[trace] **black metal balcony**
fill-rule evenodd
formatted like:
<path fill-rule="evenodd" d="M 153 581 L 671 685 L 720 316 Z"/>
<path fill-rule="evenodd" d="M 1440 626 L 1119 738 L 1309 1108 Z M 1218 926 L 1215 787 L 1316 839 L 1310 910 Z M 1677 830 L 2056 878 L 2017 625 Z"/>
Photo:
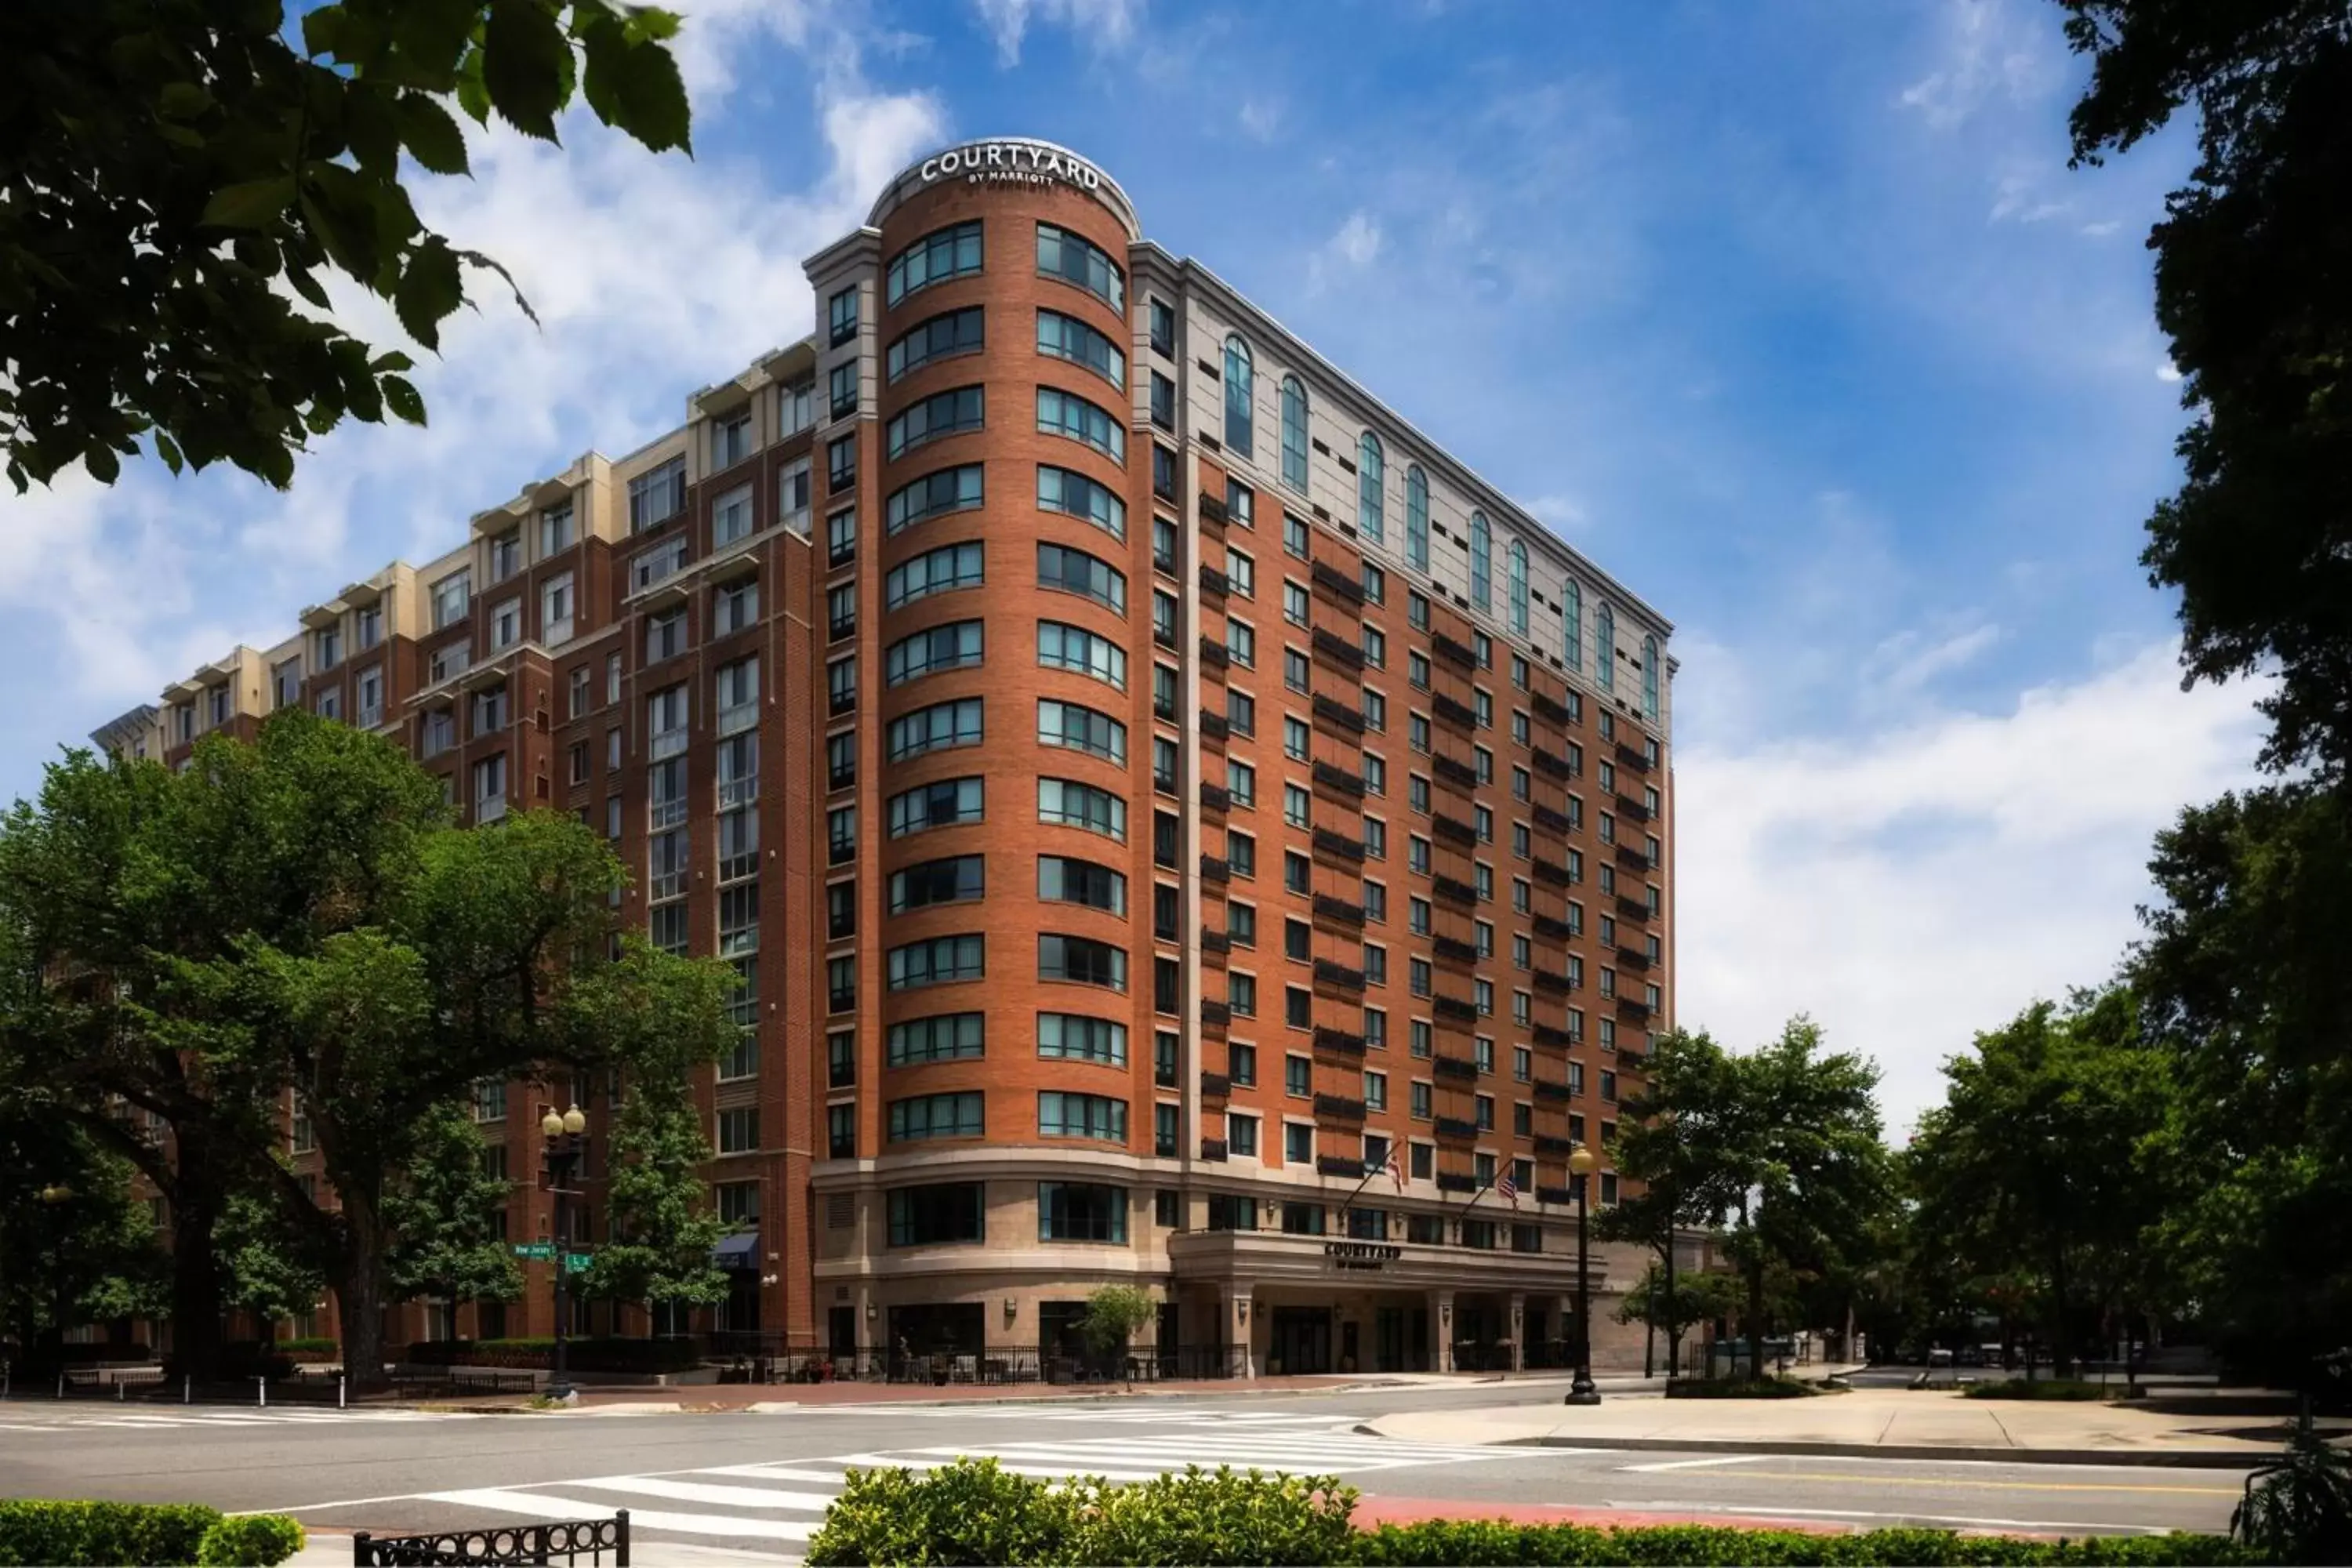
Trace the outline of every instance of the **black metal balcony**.
<path fill-rule="evenodd" d="M 1363 1100 L 1333 1094 L 1318 1093 L 1314 1097 L 1314 1110 L 1318 1118 L 1360 1123 L 1365 1118 L 1367 1108 Z"/>
<path fill-rule="evenodd" d="M 1313 902 L 1313 911 L 1316 917 L 1339 924 L 1360 928 L 1365 924 L 1366 913 L 1362 906 L 1328 894 L 1316 894 Z"/>
<path fill-rule="evenodd" d="M 1479 779 L 1475 767 L 1446 755 L 1433 754 L 1431 762 L 1432 771 L 1440 781 L 1465 790 L 1474 790 L 1478 786 Z"/>
<path fill-rule="evenodd" d="M 1538 936 L 1558 941 L 1567 941 L 1577 934 L 1576 929 L 1567 921 L 1557 917 L 1538 914 L 1533 918 L 1533 930 Z"/>
<path fill-rule="evenodd" d="M 1572 879 L 1567 867 L 1563 864 L 1537 858 L 1533 863 L 1533 870 L 1536 880 L 1557 886 L 1564 887 L 1572 885 Z"/>
<path fill-rule="evenodd" d="M 1440 1191 L 1454 1193 L 1475 1193 L 1480 1190 L 1480 1184 L 1474 1175 L 1465 1173 L 1445 1172 L 1438 1174 L 1434 1182 Z"/>
<path fill-rule="evenodd" d="M 1312 845 L 1316 852 L 1360 865 L 1366 858 L 1366 847 L 1360 839 L 1350 837 L 1333 829 L 1318 827 L 1313 831 Z"/>
<path fill-rule="evenodd" d="M 1473 907 L 1477 902 L 1477 893 L 1474 885 L 1448 876 L 1439 875 L 1433 878 L 1433 894 L 1439 901 L 1464 908 Z"/>
<path fill-rule="evenodd" d="M 1312 765 L 1312 777 L 1316 784 L 1349 799 L 1360 800 L 1365 795 L 1365 782 L 1361 776 L 1332 763 L 1318 760 Z"/>
<path fill-rule="evenodd" d="M 1433 694 L 1431 700 L 1432 713 L 1438 721 L 1465 733 L 1473 731 L 1476 727 L 1476 713 L 1471 707 L 1443 694 Z"/>
<path fill-rule="evenodd" d="M 1200 857 L 1199 873 L 1202 880 L 1221 884 L 1228 882 L 1231 877 L 1230 862 L 1224 859 L 1204 854 Z"/>
<path fill-rule="evenodd" d="M 1438 959 L 1459 963 L 1475 963 L 1480 955 L 1475 943 L 1453 937 L 1436 936 L 1432 941 L 1433 952 Z"/>
<path fill-rule="evenodd" d="M 1204 664 L 1221 669 L 1227 668 L 1231 661 L 1229 651 L 1222 640 L 1204 635 L 1198 639 L 1199 657 Z"/>
<path fill-rule="evenodd" d="M 1644 900 L 1618 895 L 1613 903 L 1614 912 L 1621 918 L 1645 922 L 1654 918 L 1654 913 Z"/>
<path fill-rule="evenodd" d="M 1647 973 L 1653 966 L 1646 952 L 1632 948 L 1621 947 L 1615 950 L 1615 955 L 1621 968 L 1637 973 Z"/>
<path fill-rule="evenodd" d="M 1539 1101 L 1566 1103 L 1570 1098 L 1570 1087 L 1566 1082 L 1538 1079 L 1533 1084 L 1534 1098 Z"/>
<path fill-rule="evenodd" d="M 1437 1017 L 1465 1023 L 1475 1023 L 1478 1016 L 1475 1004 L 1468 999 L 1442 994 L 1433 997 L 1433 1011 Z"/>
<path fill-rule="evenodd" d="M 1614 744 L 1612 755 L 1618 763 L 1638 773 L 1647 775 L 1651 766 L 1645 750 L 1621 742 Z"/>
<path fill-rule="evenodd" d="M 1204 492 L 1200 496 L 1198 509 L 1199 516 L 1202 521 L 1222 528 L 1229 521 L 1229 511 L 1225 501 L 1221 498 Z"/>
<path fill-rule="evenodd" d="M 1471 1058 L 1442 1055 L 1432 1058 L 1432 1068 L 1434 1078 L 1465 1082 L 1475 1083 L 1480 1075 L 1476 1063 Z"/>
<path fill-rule="evenodd" d="M 1652 820 L 1652 814 L 1643 802 L 1621 795 L 1615 797 L 1615 807 L 1621 818 L 1637 824 L 1646 824 Z"/>
<path fill-rule="evenodd" d="M 1538 970 L 1533 973 L 1532 984 L 1537 991 L 1555 994 L 1565 994 L 1575 991 L 1575 984 L 1567 974 L 1551 971 Z"/>
<path fill-rule="evenodd" d="M 1367 1043 L 1364 1036 L 1331 1027 L 1318 1026 L 1313 1032 L 1314 1048 L 1353 1057 L 1361 1057 L 1366 1052 Z"/>
<path fill-rule="evenodd" d="M 1618 998 L 1616 1011 L 1620 1017 L 1633 1022 L 1646 1023 L 1652 1015 L 1652 1009 L 1643 1001 L 1631 995 Z"/>
<path fill-rule="evenodd" d="M 1364 667 L 1365 661 L 1360 647 L 1318 626 L 1311 632 L 1310 644 L 1314 654 L 1351 673 L 1360 672 Z"/>
<path fill-rule="evenodd" d="M 1566 1048 L 1573 1044 L 1573 1038 L 1566 1029 L 1552 1026 L 1538 1025 L 1533 1027 L 1532 1037 L 1538 1046 L 1557 1048 Z"/>
<path fill-rule="evenodd" d="M 1205 1138 L 1202 1139 L 1200 1157 L 1203 1162 L 1223 1163 L 1228 1160 L 1228 1144 L 1226 1140 Z"/>
<path fill-rule="evenodd" d="M 1198 567 L 1197 579 L 1202 594 L 1223 599 L 1231 593 L 1231 581 L 1223 571 L 1204 563 Z"/>
<path fill-rule="evenodd" d="M 1364 593 L 1359 582 L 1336 567 L 1318 561 L 1311 567 L 1310 575 L 1313 585 L 1350 606 L 1360 606 L 1364 601 Z"/>
<path fill-rule="evenodd" d="M 1538 692 L 1531 695 L 1531 707 L 1536 714 L 1555 724 L 1566 725 L 1575 721 L 1567 706 L 1549 695 Z"/>
<path fill-rule="evenodd" d="M 1365 978 L 1363 971 L 1342 964 L 1334 960 L 1317 959 L 1313 967 L 1314 981 L 1318 984 L 1343 990 L 1360 993 L 1365 988 Z"/>
<path fill-rule="evenodd" d="M 1572 1153 L 1575 1146 L 1573 1140 L 1561 1136 L 1544 1134 L 1534 1138 L 1534 1149 L 1538 1155 L 1549 1154 L 1565 1156 Z"/>
<path fill-rule="evenodd" d="M 1221 813 L 1228 812 L 1232 805 L 1232 797 L 1229 791 L 1223 786 L 1202 781 L 1199 787 L 1199 801 L 1202 808 Z"/>
<path fill-rule="evenodd" d="M 1576 1201 L 1573 1190 L 1566 1186 L 1539 1186 L 1535 1190 L 1538 1203 L 1549 1205 L 1572 1205 Z"/>
<path fill-rule="evenodd" d="M 1439 1139 L 1455 1141 L 1475 1141 L 1478 1135 L 1478 1129 L 1473 1121 L 1462 1118 L 1440 1117 L 1434 1121 L 1434 1132 Z"/>
<path fill-rule="evenodd" d="M 1441 814 L 1432 817 L 1433 831 L 1437 837 L 1467 847 L 1475 847 L 1478 842 L 1478 835 L 1473 824 L 1461 818 Z"/>
<path fill-rule="evenodd" d="M 1570 780 L 1577 776 L 1576 771 L 1567 758 L 1541 747 L 1532 748 L 1531 756 L 1536 771 L 1556 779 Z"/>
<path fill-rule="evenodd" d="M 1311 709 L 1314 718 L 1352 735 L 1361 735 L 1365 729 L 1365 722 L 1360 710 L 1328 696 L 1318 694 L 1312 698 Z"/>
<path fill-rule="evenodd" d="M 1532 808 L 1532 819 L 1536 827 L 1551 834 L 1565 836 L 1571 831 L 1570 818 L 1564 813 L 1553 807 L 1538 805 Z"/>
<path fill-rule="evenodd" d="M 1200 945 L 1204 953 L 1223 954 L 1229 953 L 1232 944 L 1230 935 L 1225 931 L 1203 930 L 1200 934 Z"/>
<path fill-rule="evenodd" d="M 1224 1003 L 1203 999 L 1201 1005 L 1201 1019 L 1203 1026 L 1221 1028 L 1229 1025 L 1231 1014 L 1229 1005 Z"/>
<path fill-rule="evenodd" d="M 1433 651 L 1440 658 L 1465 670 L 1475 671 L 1478 666 L 1475 650 L 1443 633 L 1432 633 L 1431 644 Z"/>
<path fill-rule="evenodd" d="M 1613 858 L 1619 866 L 1646 871 L 1650 863 L 1643 849 L 1636 846 L 1622 844 L 1616 847 Z"/>
<path fill-rule="evenodd" d="M 1222 741 L 1228 737 L 1230 731 L 1229 721 L 1222 714 L 1204 709 L 1199 712 L 1199 726 L 1204 738 Z"/>
<path fill-rule="evenodd" d="M 1365 1173 L 1364 1163 L 1360 1159 L 1335 1155 L 1325 1155 L 1318 1157 L 1317 1169 L 1319 1174 L 1351 1179 L 1361 1179 Z"/>
<path fill-rule="evenodd" d="M 1201 1075 L 1201 1089 L 1203 1096 L 1209 1098 L 1226 1098 L 1230 1095 L 1231 1082 L 1228 1075 L 1203 1070 Z"/>

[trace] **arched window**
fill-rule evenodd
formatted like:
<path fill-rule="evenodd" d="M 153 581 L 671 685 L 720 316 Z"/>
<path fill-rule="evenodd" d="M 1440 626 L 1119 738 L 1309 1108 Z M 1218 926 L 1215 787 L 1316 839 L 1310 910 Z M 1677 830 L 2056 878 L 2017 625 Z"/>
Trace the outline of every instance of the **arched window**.
<path fill-rule="evenodd" d="M 1661 673 L 1658 668 L 1659 647 L 1655 636 L 1646 636 L 1643 647 L 1643 705 L 1645 717 L 1654 721 L 1659 717 L 1661 698 Z"/>
<path fill-rule="evenodd" d="M 1610 605 L 1604 602 L 1597 607 L 1595 615 L 1595 675 L 1598 686 L 1604 691 L 1614 691 L 1614 626 L 1613 613 Z"/>
<path fill-rule="evenodd" d="M 1408 563 L 1425 573 L 1429 566 L 1429 492 L 1425 475 L 1417 465 L 1409 466 L 1406 480 L 1405 544 Z"/>
<path fill-rule="evenodd" d="M 1359 528 L 1363 536 L 1376 543 L 1384 542 L 1384 457 L 1381 445 L 1374 435 L 1368 431 L 1360 438 L 1359 455 Z"/>
<path fill-rule="evenodd" d="M 1307 393 L 1297 376 L 1286 375 L 1281 385 L 1281 475 L 1284 484 L 1304 494 L 1308 487 L 1308 423 Z"/>
<path fill-rule="evenodd" d="M 1507 554 L 1507 591 L 1510 630 L 1524 636 L 1528 630 L 1529 616 L 1528 556 L 1523 542 L 1515 539 L 1510 542 Z"/>
<path fill-rule="evenodd" d="M 1473 512 L 1470 528 L 1470 575 L 1471 601 L 1473 605 L 1483 610 L 1491 608 L 1491 528 L 1483 512 Z"/>
<path fill-rule="evenodd" d="M 1567 668 L 1580 671 L 1582 667 L 1582 619 L 1580 585 L 1571 580 L 1564 582 L 1561 592 L 1562 632 L 1562 656 Z"/>
<path fill-rule="evenodd" d="M 1252 354 L 1246 343 L 1236 335 L 1229 335 L 1224 343 L 1223 364 L 1224 403 L 1224 446 L 1244 458 L 1254 456 L 1254 378 Z"/>

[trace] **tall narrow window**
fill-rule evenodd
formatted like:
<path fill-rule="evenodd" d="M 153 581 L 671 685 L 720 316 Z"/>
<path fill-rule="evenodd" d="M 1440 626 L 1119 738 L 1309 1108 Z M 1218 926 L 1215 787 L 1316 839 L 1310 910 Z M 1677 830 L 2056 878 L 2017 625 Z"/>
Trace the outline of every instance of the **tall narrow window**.
<path fill-rule="evenodd" d="M 1296 375 L 1286 375 L 1281 384 L 1281 472 L 1284 484 L 1304 494 L 1308 487 L 1308 467 L 1307 458 L 1308 426 L 1307 393 Z"/>
<path fill-rule="evenodd" d="M 1406 481 L 1406 552 L 1409 564 L 1426 573 L 1429 565 L 1429 492 L 1426 479 L 1422 468 L 1409 465 Z"/>
<path fill-rule="evenodd" d="M 1251 353 L 1246 343 L 1235 334 L 1225 340 L 1223 364 L 1224 407 L 1223 444 L 1233 452 L 1246 458 L 1254 455 L 1254 377 Z"/>
<path fill-rule="evenodd" d="M 1483 512 L 1473 512 L 1470 526 L 1470 585 L 1472 605 L 1480 609 L 1491 609 L 1491 528 Z"/>
<path fill-rule="evenodd" d="M 1562 635 L 1562 656 L 1568 668 L 1580 670 L 1582 666 L 1581 587 L 1572 580 L 1564 582 L 1561 591 Z"/>
<path fill-rule="evenodd" d="M 1359 452 L 1359 510 L 1358 524 L 1360 533 L 1374 542 L 1384 542 L 1384 455 L 1381 443 L 1369 430 L 1360 437 Z"/>
<path fill-rule="evenodd" d="M 1646 718 L 1655 721 L 1660 715 L 1661 684 L 1658 662 L 1660 652 L 1656 637 L 1645 636 L 1643 645 L 1642 671 L 1643 709 Z"/>
<path fill-rule="evenodd" d="M 1604 691 L 1614 691 L 1614 624 L 1612 608 L 1604 602 L 1597 607 L 1595 616 L 1595 676 L 1598 686 Z"/>
<path fill-rule="evenodd" d="M 1528 631 L 1529 617 L 1528 554 L 1523 542 L 1514 538 L 1507 551 L 1507 608 L 1510 630 L 1523 636 Z"/>

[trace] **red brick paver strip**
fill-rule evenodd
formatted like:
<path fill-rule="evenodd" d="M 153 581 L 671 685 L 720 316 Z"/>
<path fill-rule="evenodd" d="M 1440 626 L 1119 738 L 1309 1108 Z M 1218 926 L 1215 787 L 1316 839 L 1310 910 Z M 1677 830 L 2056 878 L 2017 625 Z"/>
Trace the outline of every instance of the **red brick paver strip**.
<path fill-rule="evenodd" d="M 1369 1529 L 1383 1524 L 1405 1525 L 1426 1520 L 1463 1520 L 1496 1521 L 1517 1525 L 1575 1525 L 1595 1528 L 1692 1525 L 1789 1530 L 1824 1534 L 1852 1533 L 1853 1527 L 1814 1520 L 1780 1519 L 1752 1514 L 1728 1515 L 1645 1511 L 1537 1503 L 1500 1504 L 1490 1501 L 1412 1499 L 1385 1496 L 1361 1496 L 1352 1517 L 1357 1526 Z"/>

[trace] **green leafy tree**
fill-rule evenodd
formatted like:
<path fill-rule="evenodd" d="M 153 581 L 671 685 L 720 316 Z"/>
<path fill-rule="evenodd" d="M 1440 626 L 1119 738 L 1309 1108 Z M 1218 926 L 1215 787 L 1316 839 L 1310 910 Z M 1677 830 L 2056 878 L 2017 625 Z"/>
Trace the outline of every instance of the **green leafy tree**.
<path fill-rule="evenodd" d="M 1675 1341 L 1691 1328 L 1725 1315 L 1737 1308 L 1743 1285 L 1734 1275 L 1718 1271 L 1677 1271 L 1670 1286 L 1664 1267 L 1654 1261 L 1647 1265 L 1642 1277 L 1628 1289 L 1614 1316 L 1622 1324 L 1640 1323 Z"/>
<path fill-rule="evenodd" d="M 1694 1137 L 1696 1164 L 1707 1192 L 1731 1194 L 1727 1248 L 1747 1281 L 1746 1336 L 1759 1342 L 1766 1331 L 1768 1279 L 1779 1268 L 1821 1273 L 1866 1263 L 1895 1193 L 1874 1099 L 1876 1067 L 1851 1053 L 1823 1054 L 1822 1031 L 1806 1017 L 1791 1020 L 1779 1038 L 1745 1056 L 1732 1057 L 1721 1092 L 1728 1101 L 1708 1107 L 1705 1134 Z"/>
<path fill-rule="evenodd" d="M 110 1093 L 160 1109 L 179 1157 L 153 1162 L 155 1174 L 222 1202 L 238 1191 L 267 1195 L 336 1292 L 346 1365 L 366 1381 L 383 1365 L 382 1309 L 394 1296 L 404 1174 L 428 1114 L 467 1098 L 477 1082 L 530 1077 L 551 1066 L 629 1066 L 647 1037 L 637 989 L 687 962 L 650 952 L 609 963 L 610 898 L 622 875 L 602 840 L 571 817 L 526 812 L 485 831 L 453 826 L 436 780 L 383 739 L 292 710 L 265 722 L 255 743 L 208 736 L 184 774 L 71 757 L 53 769 L 40 807 L 21 811 L 0 843 L 0 905 L 33 932 L 87 1026 L 47 1031 L 35 1068 L 79 1097 L 78 1113 L 102 1126 Z M 298 1093 L 313 1129 L 326 1187 L 307 1193 L 277 1158 L 287 1106 Z M 213 1277 L 203 1304 L 216 1320 L 220 1295 L 213 1227 L 183 1224 L 175 1231 L 175 1271 Z M 663 1029 L 705 1043 L 724 1026 L 703 1014 L 663 1013 Z M 676 1063 L 658 1057 L 639 1074 L 649 1084 Z M 210 1157 L 191 1173 L 192 1136 Z M 205 1331 L 175 1311 L 175 1334 Z"/>
<path fill-rule="evenodd" d="M 384 1192 L 385 1224 L 394 1239 L 387 1272 L 387 1294 L 405 1299 L 424 1298 L 448 1300 L 512 1300 L 521 1294 L 522 1279 L 510 1248 L 501 1238 L 499 1222 L 510 1197 L 509 1182 L 488 1170 L 488 1149 L 468 1103 L 446 1101 L 428 1107 L 413 1126 L 405 1170 Z"/>
<path fill-rule="evenodd" d="M 2315 1357 L 2344 1345 L 2352 1316 L 2352 802 L 2342 792 L 2300 784 L 2255 791 L 2189 810 L 2158 841 L 2150 868 L 2162 899 L 2144 915 L 2148 935 L 2130 965 L 2151 1035 L 2168 1053 L 2180 1091 L 2155 1162 L 2176 1175 L 2178 1197 L 2165 1216 L 2158 1258 L 2198 1307 L 2214 1339 L 2247 1367 L 2294 1384 L 2308 1382 Z"/>
<path fill-rule="evenodd" d="M 164 1259 L 146 1209 L 131 1198 L 131 1166 L 33 1096 L 0 1089 L 0 1331 L 17 1346 L 17 1357 L 37 1364 L 55 1361 L 66 1329 L 144 1314 L 163 1300 Z"/>
<path fill-rule="evenodd" d="M 1662 1288 L 1675 1286 L 1672 1300 L 1681 1300 L 1674 1238 L 1714 1225 L 1737 1199 L 1727 1164 L 1708 1152 L 1722 1139 L 1734 1102 L 1731 1060 L 1709 1035 L 1677 1029 L 1659 1037 L 1643 1065 L 1647 1081 L 1625 1104 L 1614 1150 L 1616 1169 L 1637 1188 L 1595 1218 L 1595 1232 L 1604 1240 L 1638 1243 L 1651 1250 L 1656 1259 Z M 1669 1317 L 1642 1319 L 1667 1335 L 1669 1372 L 1679 1367 L 1681 1333 L 1694 1319 L 1673 1322 Z"/>
<path fill-rule="evenodd" d="M 1106 1357 L 1124 1354 L 1137 1331 L 1153 1321 L 1158 1307 L 1148 1290 L 1133 1286 L 1113 1284 L 1099 1286 L 1090 1292 L 1077 1324 L 1080 1333 L 1097 1353 Z"/>
<path fill-rule="evenodd" d="M 689 147 L 689 110 L 667 40 L 677 24 L 668 12 L 596 0 L 341 0 L 288 15 L 278 0 L 35 0 L 0 13 L 0 443 L 19 491 L 79 460 L 104 482 L 146 437 L 173 468 L 226 460 L 283 488 L 305 443 L 344 417 L 425 419 L 405 354 L 378 352 L 335 323 L 330 306 L 331 279 L 383 300 L 416 342 L 436 349 L 440 323 L 467 300 L 467 271 L 499 266 L 423 226 L 403 180 L 403 160 L 434 176 L 469 172 L 460 114 L 553 142 L 559 117 L 578 96 L 598 118 L 656 151 Z"/>
<path fill-rule="evenodd" d="M 2071 46 L 2092 58 L 2092 78 L 2070 121 L 2076 163 L 2095 163 L 2152 134 L 2185 108 L 2196 112 L 2200 161 L 2151 233 L 2158 314 L 2192 416 L 2177 443 L 2186 474 L 2179 492 L 2155 508 L 2143 562 L 2157 584 L 2179 590 L 2186 668 L 2191 679 L 2216 680 L 2272 668 L 2279 681 L 2263 704 L 2273 724 L 2264 760 L 2281 770 L 2304 762 L 2339 780 L 2352 758 L 2352 294 L 2342 283 L 2352 236 L 2352 23 L 2343 0 L 2063 0 Z"/>
<path fill-rule="evenodd" d="M 2071 1370 L 2078 1325 L 2114 1308 L 2138 1283 L 2130 1265 L 2160 1216 L 2163 1183 L 2147 1151 L 2166 1124 L 2174 1102 L 2168 1061 L 2139 1038 L 2135 994 L 2113 986 L 2101 993 L 2078 993 L 2063 1011 L 2049 1002 L 2034 1004 L 2008 1025 L 1979 1035 L 1969 1053 L 1947 1059 L 1947 1102 L 1925 1114 L 1906 1155 L 1920 1204 L 1915 1223 L 1924 1241 L 1943 1247 L 1972 1277 L 2019 1279 L 2037 1307 L 2060 1374 Z"/>
<path fill-rule="evenodd" d="M 223 1304 L 268 1322 L 301 1316 L 319 1308 L 326 1300 L 327 1279 L 314 1244 L 291 1226 L 271 1195 L 240 1191 L 228 1198 L 213 1242 L 224 1266 L 226 1282 Z"/>
<path fill-rule="evenodd" d="M 740 1037 L 727 1006 L 740 982 L 727 965 L 714 962 L 687 963 L 660 953 L 633 937 L 618 964 L 576 993 L 572 1004 L 608 1034 L 607 1050 L 636 1066 L 612 1127 L 607 1195 L 610 1239 L 596 1251 L 580 1281 L 583 1294 L 662 1307 L 708 1305 L 725 1300 L 729 1282 L 710 1258 L 725 1228 L 713 1209 L 700 1169 L 711 1153 L 690 1089 L 691 1079 Z"/>

